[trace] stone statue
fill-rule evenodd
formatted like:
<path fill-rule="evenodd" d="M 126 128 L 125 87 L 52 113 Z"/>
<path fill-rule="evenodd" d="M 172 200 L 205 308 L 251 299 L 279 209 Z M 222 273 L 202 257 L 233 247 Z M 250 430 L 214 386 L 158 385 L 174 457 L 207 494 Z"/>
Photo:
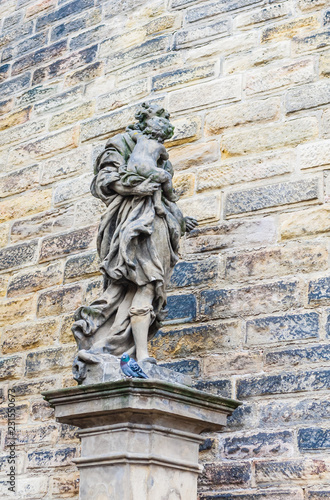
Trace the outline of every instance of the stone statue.
<path fill-rule="evenodd" d="M 174 129 L 169 120 L 169 114 L 157 104 L 143 103 L 135 116 L 138 122 L 128 126 L 125 132 L 116 135 L 107 141 L 104 151 L 98 156 L 95 166 L 95 176 L 91 185 L 91 193 L 108 205 L 99 227 L 97 247 L 101 262 L 101 270 L 104 276 L 104 293 L 90 305 L 80 307 L 75 314 L 75 322 L 72 328 L 79 350 L 73 366 L 74 378 L 81 383 L 86 377 L 89 365 L 98 364 L 111 359 L 119 363 L 118 358 L 125 352 L 139 361 L 156 363 L 148 354 L 148 340 L 154 336 L 166 314 L 166 288 L 178 258 L 179 239 L 184 233 L 191 231 L 198 223 L 192 217 L 184 217 L 175 202 L 178 198 L 172 185 L 173 169 L 163 142 L 171 137 Z"/>

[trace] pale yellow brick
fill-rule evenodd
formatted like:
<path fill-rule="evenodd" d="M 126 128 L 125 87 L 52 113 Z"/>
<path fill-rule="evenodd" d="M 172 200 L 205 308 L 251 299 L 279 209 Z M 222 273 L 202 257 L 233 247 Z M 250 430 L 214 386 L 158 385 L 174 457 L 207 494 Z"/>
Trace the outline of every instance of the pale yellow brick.
<path fill-rule="evenodd" d="M 185 198 L 193 195 L 194 193 L 195 181 L 195 175 L 191 173 L 186 173 L 184 174 L 176 174 L 173 179 L 174 189 L 175 187 L 176 192 L 181 198 Z"/>
<path fill-rule="evenodd" d="M 6 295 L 7 287 L 9 279 L 9 275 L 2 275 L 4 274 L 0 275 L 0 297 L 4 297 Z"/>
<path fill-rule="evenodd" d="M 285 152 L 278 154 L 270 154 L 249 158 L 244 158 L 239 160 L 235 160 L 222 164 L 204 168 L 198 171 L 197 178 L 197 191 L 202 191 L 208 189 L 218 189 L 229 185 L 257 180 L 267 178 L 292 172 L 294 167 L 294 163 L 293 154 Z"/>
<path fill-rule="evenodd" d="M 248 52 L 241 52 L 225 58 L 223 65 L 224 73 L 227 74 L 238 72 L 242 72 L 253 67 L 259 67 L 274 61 L 290 57 L 290 41 L 282 41 L 278 43 L 259 47 Z"/>
<path fill-rule="evenodd" d="M 320 73 L 321 76 L 330 77 L 330 53 L 328 52 L 324 52 L 326 53 L 321 54 L 319 63 Z"/>
<path fill-rule="evenodd" d="M 314 142 L 298 146 L 297 151 L 297 163 L 301 169 L 304 169 L 322 166 L 326 166 L 330 165 L 330 140 L 324 140 L 322 141 Z"/>
<path fill-rule="evenodd" d="M 268 6 L 260 7 L 254 11 L 250 12 L 243 13 L 235 17 L 234 22 L 234 27 L 240 29 L 250 29 L 254 25 L 258 25 L 263 23 L 267 21 L 276 20 L 280 18 L 288 16 L 292 13 L 292 8 L 289 2 L 284 3 L 280 3 L 274 4 Z"/>
<path fill-rule="evenodd" d="M 218 160 L 220 156 L 219 149 L 219 144 L 215 141 L 210 141 L 205 143 L 201 143 L 191 144 L 174 148 L 169 151 L 170 159 L 176 172 L 178 171 L 211 163 Z"/>
<path fill-rule="evenodd" d="M 236 374 L 237 372 L 250 373 L 261 371 L 263 365 L 262 358 L 262 354 L 260 351 L 256 352 L 240 352 L 236 350 L 234 352 L 220 353 L 205 357 L 203 360 L 203 373 L 206 378 L 210 378 L 217 377 L 219 373 L 225 375 L 228 373 Z"/>
<path fill-rule="evenodd" d="M 2 351 L 4 354 L 18 352 L 22 350 L 33 349 L 43 346 L 48 346 L 53 344 L 58 336 L 59 324 L 59 319 L 51 319 L 44 321 L 35 321 L 4 328 L 1 340 Z"/>
<path fill-rule="evenodd" d="M 251 127 L 247 130 L 242 129 L 236 132 L 226 132 L 223 134 L 221 148 L 224 157 L 231 156 L 248 154 L 260 151 L 264 151 L 281 148 L 288 146 L 295 146 L 301 143 L 315 138 L 318 134 L 318 123 L 316 117 L 307 117 L 293 120 L 283 123 L 267 125 L 260 127 Z"/>
<path fill-rule="evenodd" d="M 206 223 L 207 222 L 214 221 L 219 219 L 220 211 L 220 195 L 216 194 L 211 194 L 209 195 L 183 199 L 178 201 L 178 205 L 182 211 L 185 216 L 190 216 L 196 218 L 200 222 Z"/>
<path fill-rule="evenodd" d="M 92 154 L 90 146 L 85 147 L 81 145 L 79 148 L 69 153 L 59 155 L 42 163 L 41 172 L 40 184 L 43 185 L 49 184 L 57 180 L 85 172 L 91 171 L 92 165 Z"/>
<path fill-rule="evenodd" d="M 279 113 L 281 102 L 279 98 L 268 99 L 253 101 L 253 100 L 219 108 L 206 114 L 205 121 L 205 131 L 206 135 L 216 135 L 221 133 L 224 128 L 233 127 L 250 122 L 254 122 L 276 120 Z"/>
<path fill-rule="evenodd" d="M 50 188 L 49 190 L 42 190 L 34 191 L 24 195 L 8 199 L 1 202 L 0 207 L 0 223 L 9 220 L 29 216 L 49 209 L 51 205 L 52 192 Z"/>
<path fill-rule="evenodd" d="M 315 10 L 323 7 L 327 5 L 328 0 L 298 0 L 298 7 L 303 11 Z"/>
<path fill-rule="evenodd" d="M 255 32 L 249 32 L 251 33 L 246 33 L 223 38 L 223 39 L 213 41 L 191 50 L 187 53 L 187 62 L 195 62 L 199 60 L 208 59 L 215 56 L 220 56 L 238 53 L 241 51 L 248 51 L 259 46 L 259 34 Z"/>
<path fill-rule="evenodd" d="M 287 213 L 280 215 L 280 232 L 282 240 L 296 238 L 303 236 L 311 236 L 330 232 L 330 205 L 325 204 L 321 207 L 294 212 Z"/>
<path fill-rule="evenodd" d="M 97 101 L 97 105 L 98 111 L 112 110 L 122 106 L 129 103 L 135 99 L 141 98 L 148 94 L 148 83 L 147 79 L 143 79 L 133 83 L 127 87 L 120 89 L 114 91 L 100 96 Z"/>
<path fill-rule="evenodd" d="M 0 119 L 0 131 L 22 124 L 28 120 L 31 112 L 32 107 L 27 107 L 27 108 L 14 112 L 1 118 Z"/>
<path fill-rule="evenodd" d="M 9 240 L 10 224 L 8 223 L 3 223 L 5 224 L 0 224 L 0 248 L 3 247 L 7 246 Z"/>
<path fill-rule="evenodd" d="M 297 84 L 308 83 L 313 81 L 315 75 L 314 64 L 314 59 L 310 58 L 302 60 L 280 67 L 274 67 L 268 70 L 267 68 L 247 73 L 246 78 L 246 94 L 251 95 L 262 92 L 267 92 L 290 86 Z"/>
<path fill-rule="evenodd" d="M 64 127 L 82 120 L 92 116 L 94 112 L 95 104 L 93 101 L 89 101 L 80 105 L 56 114 L 51 118 L 49 128 L 51 130 L 53 130 Z"/>
<path fill-rule="evenodd" d="M 56 153 L 67 149 L 71 149 L 77 146 L 79 134 L 79 127 L 74 127 L 61 132 L 58 132 L 30 142 L 17 146 L 9 151 L 8 162 L 14 165 L 20 165 L 29 163 L 33 163 L 36 159 L 45 158 L 55 155 Z"/>
<path fill-rule="evenodd" d="M 21 322 L 32 318 L 35 313 L 35 301 L 33 295 L 28 297 L 20 298 L 16 299 L 8 300 L 3 299 L 0 303 L 0 326 L 5 326 Z"/>
<path fill-rule="evenodd" d="M 330 108 L 324 111 L 322 115 L 322 136 L 326 138 L 329 138 L 330 136 Z"/>
<path fill-rule="evenodd" d="M 187 117 L 175 120 L 171 118 L 171 122 L 174 127 L 174 134 L 170 141 L 166 141 L 166 147 L 169 147 L 173 145 L 178 145 L 189 142 L 193 142 L 201 137 L 201 129 L 202 121 L 200 116 L 194 115 L 196 116 Z"/>
<path fill-rule="evenodd" d="M 316 15 L 306 17 L 298 18 L 297 19 L 272 26 L 263 30 L 261 37 L 262 42 L 266 42 L 288 38 L 292 38 L 299 33 L 304 31 L 308 33 L 310 30 L 315 29 L 320 25 L 318 18 Z"/>

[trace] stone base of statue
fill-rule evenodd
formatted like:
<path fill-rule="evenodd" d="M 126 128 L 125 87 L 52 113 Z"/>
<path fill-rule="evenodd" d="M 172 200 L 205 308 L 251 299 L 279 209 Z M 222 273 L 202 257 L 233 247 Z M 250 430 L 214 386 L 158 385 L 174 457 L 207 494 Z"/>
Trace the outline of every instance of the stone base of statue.
<path fill-rule="evenodd" d="M 54 407 L 57 421 L 79 427 L 82 447 L 81 457 L 74 460 L 80 471 L 80 500 L 197 500 L 197 477 L 202 468 L 198 463 L 199 444 L 203 441 L 199 434 L 204 431 L 218 431 L 226 427 L 226 419 L 240 403 L 236 401 L 206 393 L 181 385 L 154 379 L 126 379 L 116 381 L 57 390 L 44 393 L 44 397 Z"/>

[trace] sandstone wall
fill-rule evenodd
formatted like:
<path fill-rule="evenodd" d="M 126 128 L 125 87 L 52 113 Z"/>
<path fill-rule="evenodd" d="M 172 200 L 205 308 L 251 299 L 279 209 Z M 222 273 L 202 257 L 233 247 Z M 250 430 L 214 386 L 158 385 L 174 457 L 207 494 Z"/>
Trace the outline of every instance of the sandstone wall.
<path fill-rule="evenodd" d="M 200 456 L 206 467 L 200 481 L 200 500 L 318 500 L 330 498 L 330 313 L 329 233 L 330 229 L 330 0 L 215 0 L 211 1 L 177 0 L 1 0 L 0 5 L 1 26 L 0 107 L 0 311 L 1 447 L 6 449 L 0 461 L 0 496 L 7 499 L 8 443 L 6 417 L 8 388 L 15 387 L 17 409 L 18 499 L 78 498 L 78 474 L 69 461 L 80 452 L 75 430 L 57 424 L 39 392 L 56 387 L 72 386 L 71 363 L 76 349 L 70 329 L 73 311 L 83 302 L 90 302 L 102 290 L 95 247 L 97 224 L 104 207 L 89 194 L 93 160 L 110 136 L 123 129 L 133 118 L 137 102 L 155 98 L 170 110 L 177 131 L 169 146 L 183 211 L 199 219 L 200 229 L 182 242 L 182 259 L 174 273 L 170 290 L 168 322 L 152 342 L 152 352 L 159 361 L 194 376 L 198 387 L 245 401 L 232 418 L 227 432 L 206 437 Z"/>

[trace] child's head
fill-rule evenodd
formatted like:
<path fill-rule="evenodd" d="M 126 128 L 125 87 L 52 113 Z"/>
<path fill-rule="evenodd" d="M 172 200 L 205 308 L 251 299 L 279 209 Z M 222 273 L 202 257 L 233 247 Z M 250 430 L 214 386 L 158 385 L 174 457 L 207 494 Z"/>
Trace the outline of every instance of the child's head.
<path fill-rule="evenodd" d="M 174 132 L 174 126 L 170 123 L 168 119 L 158 116 L 154 116 L 147 119 L 146 122 L 146 127 L 143 132 L 143 134 L 147 135 L 153 138 L 162 142 L 172 137 Z"/>

